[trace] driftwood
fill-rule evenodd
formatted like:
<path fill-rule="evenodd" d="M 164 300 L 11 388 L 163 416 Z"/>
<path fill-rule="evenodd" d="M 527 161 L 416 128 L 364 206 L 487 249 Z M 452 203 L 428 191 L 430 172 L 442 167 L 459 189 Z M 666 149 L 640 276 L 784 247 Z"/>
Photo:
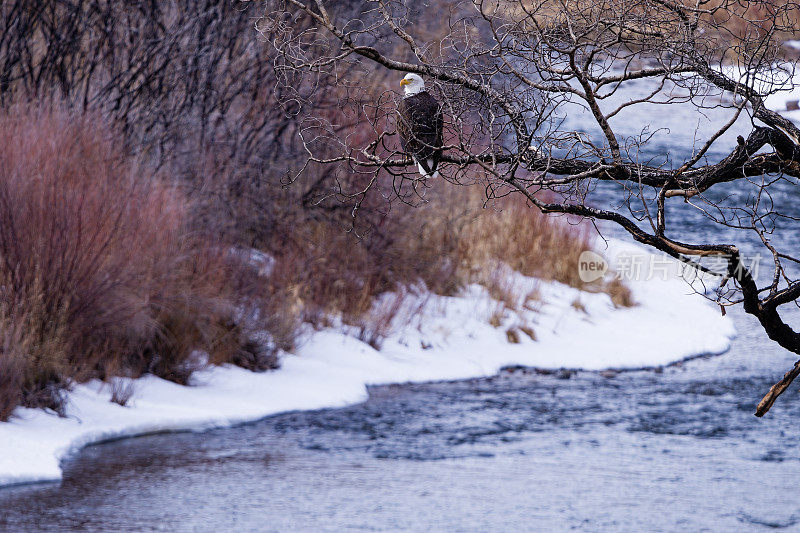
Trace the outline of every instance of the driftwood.
<path fill-rule="evenodd" d="M 783 378 L 770 389 L 770 390 L 759 403 L 755 414 L 759 417 L 764 416 L 770 409 L 779 396 L 781 395 L 800 374 L 800 361 L 797 361 L 792 369 L 785 374 Z"/>

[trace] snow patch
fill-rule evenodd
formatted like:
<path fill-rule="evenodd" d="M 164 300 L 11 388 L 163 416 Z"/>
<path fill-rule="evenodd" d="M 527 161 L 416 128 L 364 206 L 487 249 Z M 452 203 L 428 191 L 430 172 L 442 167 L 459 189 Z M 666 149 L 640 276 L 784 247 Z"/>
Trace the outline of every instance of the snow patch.
<path fill-rule="evenodd" d="M 769 109 L 778 113 L 796 123 L 800 123 L 800 109 L 788 110 L 791 104 L 800 102 L 800 71 L 791 65 L 781 68 L 776 68 L 762 72 L 750 72 L 738 65 L 728 65 L 722 68 L 722 72 L 732 79 L 754 88 L 762 94 L 769 93 L 764 99 L 765 106 Z M 800 43 L 800 41 L 788 41 L 784 44 L 795 43 Z M 794 44 L 789 45 L 794 48 Z"/>

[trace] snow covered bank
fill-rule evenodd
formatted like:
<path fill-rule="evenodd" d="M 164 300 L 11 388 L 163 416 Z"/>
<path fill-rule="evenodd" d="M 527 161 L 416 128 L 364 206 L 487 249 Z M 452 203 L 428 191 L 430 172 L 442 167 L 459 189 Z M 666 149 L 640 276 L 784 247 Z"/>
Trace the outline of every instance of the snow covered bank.
<path fill-rule="evenodd" d="M 135 381 L 135 394 L 127 408 L 110 402 L 109 386 L 94 382 L 77 387 L 71 394 L 65 419 L 38 410 L 18 409 L 16 418 L 0 425 L 0 485 L 61 479 L 60 459 L 93 442 L 160 431 L 202 429 L 232 425 L 285 411 L 343 406 L 365 400 L 367 385 L 491 376 L 507 365 L 526 365 L 548 368 L 633 368 L 662 365 L 694 355 L 725 352 L 734 333 L 732 322 L 675 276 L 677 265 L 644 253 L 637 246 L 611 241 L 609 250 L 599 250 L 619 265 L 638 268 L 639 279 L 627 280 L 638 306 L 616 309 L 607 294 L 581 292 L 557 283 L 544 283 L 517 275 L 513 281 L 515 291 L 522 295 L 539 293 L 520 313 L 505 309 L 475 285 L 459 297 L 428 297 L 415 323 L 387 337 L 380 352 L 355 338 L 334 330 L 311 332 L 297 353 L 284 355 L 280 371 L 258 374 L 231 367 L 216 367 L 197 374 L 194 387 L 184 387 L 152 377 Z M 536 337 L 535 341 L 524 332 L 517 335 L 519 343 L 510 343 L 508 330 L 521 327 Z"/>
<path fill-rule="evenodd" d="M 766 107 L 771 110 L 777 112 L 796 123 L 800 123 L 800 109 L 789 109 L 800 103 L 800 70 L 794 69 L 776 69 L 761 73 L 754 74 L 736 65 L 728 65 L 722 69 L 722 72 L 733 79 L 752 87 L 762 93 L 768 93 L 764 100 Z M 800 41 L 787 41 L 786 45 L 792 47 Z"/>

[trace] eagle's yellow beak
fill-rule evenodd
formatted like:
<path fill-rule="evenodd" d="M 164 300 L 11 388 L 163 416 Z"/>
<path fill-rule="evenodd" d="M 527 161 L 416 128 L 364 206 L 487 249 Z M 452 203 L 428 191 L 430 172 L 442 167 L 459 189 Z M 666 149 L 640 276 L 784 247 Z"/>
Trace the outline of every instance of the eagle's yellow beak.
<path fill-rule="evenodd" d="M 411 80 L 409 79 L 404 79 L 406 78 L 402 79 L 400 83 L 401 87 L 407 85 L 411 84 Z"/>

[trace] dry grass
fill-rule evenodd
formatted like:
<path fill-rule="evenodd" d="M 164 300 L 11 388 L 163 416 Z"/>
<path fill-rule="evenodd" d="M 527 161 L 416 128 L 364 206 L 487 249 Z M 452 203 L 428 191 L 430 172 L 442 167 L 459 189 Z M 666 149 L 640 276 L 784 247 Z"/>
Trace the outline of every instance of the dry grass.
<path fill-rule="evenodd" d="M 429 192 L 429 202 L 414 208 L 404 206 L 386 219 L 380 233 L 360 240 L 332 222 L 292 220 L 292 227 L 281 233 L 275 270 L 271 279 L 283 303 L 290 330 L 303 321 L 327 327 L 332 316 L 359 329 L 361 338 L 377 348 L 394 323 L 412 320 L 412 316 L 398 317 L 403 307 L 400 302 L 375 308 L 376 297 L 384 292 L 423 283 L 427 289 L 436 294 L 453 295 L 472 282 L 482 285 L 501 308 L 493 320 L 499 328 L 504 309 L 536 311 L 540 305 L 540 295 L 526 283 L 524 287 L 513 278 L 511 270 L 543 280 L 553 280 L 584 290 L 607 291 L 618 306 L 630 303 L 630 293 L 623 284 L 585 284 L 580 280 L 577 267 L 580 253 L 590 248 L 590 228 L 583 224 L 568 224 L 564 218 L 546 217 L 519 199 L 511 197 L 489 208 L 482 209 L 482 191 L 451 186 L 440 179 Z M 286 231 L 294 236 L 287 244 Z"/>
<path fill-rule="evenodd" d="M 513 327 L 506 330 L 506 335 L 507 341 L 511 344 L 518 344 L 521 342 L 519 334 L 518 328 Z"/>
<path fill-rule="evenodd" d="M 583 313 L 587 313 L 587 311 L 583 303 L 579 297 L 573 300 L 570 305 L 574 309 L 579 312 Z"/>
<path fill-rule="evenodd" d="M 518 326 L 518 329 L 523 333 L 529 337 L 532 341 L 537 341 L 537 337 L 534 330 L 529 326 L 527 326 L 521 325 L 523 326 Z"/>
<path fill-rule="evenodd" d="M 577 266 L 580 253 L 590 248 L 590 226 L 583 224 L 569 224 L 567 219 L 549 217 L 526 205 L 522 199 L 510 196 L 501 203 L 485 208 L 464 230 L 464 254 L 467 262 L 475 267 L 483 267 L 493 259 L 501 261 L 513 269 L 525 275 L 545 280 L 554 280 L 576 288 L 584 288 L 584 283 L 579 279 Z"/>
<path fill-rule="evenodd" d="M 519 307 L 522 296 L 519 288 L 514 286 L 505 269 L 510 268 L 525 275 L 548 281 L 557 281 L 582 290 L 607 290 L 605 286 L 584 283 L 579 277 L 578 258 L 583 251 L 591 249 L 592 226 L 582 223 L 571 223 L 567 218 L 547 216 L 527 205 L 521 197 L 513 195 L 482 208 L 483 190 L 478 188 L 456 188 L 440 181 L 434 188 L 429 203 L 398 218 L 393 245 L 387 252 L 398 266 L 392 268 L 405 282 L 417 277 L 438 294 L 452 294 L 468 283 L 480 283 L 488 289 L 494 298 L 507 303 L 513 308 Z M 622 284 L 607 288 L 619 293 L 626 291 Z M 538 295 L 525 295 L 524 301 L 537 300 Z"/>
<path fill-rule="evenodd" d="M 18 303 L 6 299 L 0 307 L 0 399 L 0 420 L 6 420 L 17 405 L 50 409 L 63 415 L 64 390 L 69 384 L 64 374 L 68 369 L 69 355 L 65 348 L 68 335 L 66 313 L 62 311 L 51 314 L 45 307 L 45 294 L 41 287 L 32 287 L 28 293 L 17 298 Z"/>
<path fill-rule="evenodd" d="M 631 307 L 637 305 L 630 290 L 621 280 L 615 278 L 604 285 L 603 290 L 605 292 L 609 295 L 616 308 Z"/>

